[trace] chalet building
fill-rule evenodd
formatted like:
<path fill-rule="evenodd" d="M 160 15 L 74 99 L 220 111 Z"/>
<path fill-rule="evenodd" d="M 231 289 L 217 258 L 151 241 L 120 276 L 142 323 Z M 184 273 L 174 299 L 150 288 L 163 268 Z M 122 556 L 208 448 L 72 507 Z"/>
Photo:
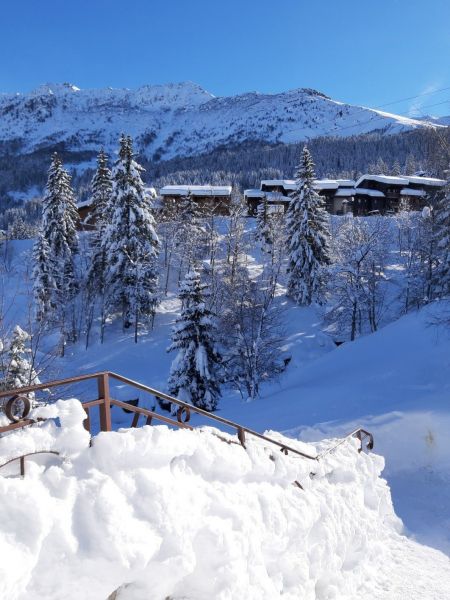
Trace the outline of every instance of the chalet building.
<path fill-rule="evenodd" d="M 252 216 L 256 215 L 257 207 L 265 198 L 269 205 L 282 207 L 285 212 L 290 202 L 290 195 L 296 188 L 296 184 L 295 180 L 261 180 L 260 189 L 249 189 L 244 191 L 244 197 L 248 207 L 248 214 Z M 353 180 L 333 179 L 323 179 L 321 180 L 316 180 L 314 184 L 315 189 L 324 197 L 327 209 L 330 213 L 337 214 L 344 214 L 350 210 L 351 203 L 353 199 L 355 182 Z"/>
<path fill-rule="evenodd" d="M 357 181 L 340 179 L 323 179 L 315 181 L 314 186 L 318 193 L 324 198 L 328 212 L 339 215 L 351 212 L 355 215 L 382 214 L 397 212 L 403 200 L 414 210 L 419 210 L 428 202 L 433 200 L 434 194 L 447 184 L 445 180 L 420 176 L 403 176 L 363 175 Z M 282 207 L 286 211 L 290 201 L 289 194 L 296 188 L 295 180 L 263 180 L 259 189 L 253 189 L 245 190 L 244 196 L 248 206 L 248 214 L 254 216 L 260 203 L 266 198 L 269 204 L 274 204 Z"/>
<path fill-rule="evenodd" d="M 361 215 L 375 213 L 383 214 L 397 212 L 402 202 L 406 201 L 411 209 L 418 210 L 424 207 L 427 202 L 432 202 L 436 192 L 446 185 L 446 180 L 420 176 L 397 176 L 375 175 L 363 175 L 355 182 L 354 198 L 352 210 L 355 215 Z"/>
<path fill-rule="evenodd" d="M 78 229 L 85 231 L 90 231 L 95 229 L 95 219 L 92 213 L 93 206 L 91 197 L 87 200 L 80 202 L 77 206 L 79 217 L 79 224 Z M 152 203 L 154 203 L 157 197 L 156 189 L 152 187 L 146 187 L 145 191 L 147 198 L 151 199 Z"/>
<path fill-rule="evenodd" d="M 192 199 L 200 208 L 205 210 L 214 214 L 225 215 L 229 214 L 232 195 L 232 186 L 194 185 L 168 185 L 160 189 L 160 195 L 163 207 L 176 206 L 180 200 L 187 197 Z"/>

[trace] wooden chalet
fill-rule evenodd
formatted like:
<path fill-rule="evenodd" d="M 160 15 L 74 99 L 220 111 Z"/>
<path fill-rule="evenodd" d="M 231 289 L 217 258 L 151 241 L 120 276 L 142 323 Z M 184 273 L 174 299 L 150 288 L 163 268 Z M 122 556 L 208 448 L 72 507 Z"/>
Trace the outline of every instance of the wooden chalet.
<path fill-rule="evenodd" d="M 206 212 L 221 215 L 228 215 L 230 211 L 230 206 L 232 198 L 232 186 L 193 185 L 167 185 L 160 189 L 160 195 L 163 208 L 175 208 L 182 199 L 189 198 L 198 205 L 198 207 Z"/>
<path fill-rule="evenodd" d="M 258 205 L 265 199 L 269 205 L 281 207 L 286 213 L 290 200 L 290 195 L 296 188 L 296 184 L 295 180 L 261 180 L 260 189 L 249 189 L 244 191 L 244 197 L 248 207 L 248 212 L 249 216 L 255 216 L 257 211 Z M 315 181 L 314 186 L 318 193 L 323 196 L 326 203 L 327 210 L 333 214 L 344 214 L 350 210 L 351 203 L 353 199 L 355 182 L 352 180 L 335 179 L 324 179 Z"/>
<path fill-rule="evenodd" d="M 363 175 L 357 181 L 340 179 L 321 179 L 315 181 L 314 186 L 318 193 L 324 198 L 328 212 L 332 214 L 341 215 L 351 212 L 355 215 L 386 214 L 397 212 L 402 202 L 406 201 L 412 210 L 419 210 L 424 207 L 426 203 L 433 202 L 434 195 L 447 184 L 445 180 L 415 175 L 407 176 Z M 248 213 L 251 217 L 256 215 L 258 205 L 265 199 L 270 204 L 281 206 L 286 211 L 290 201 L 290 193 L 295 189 L 296 183 L 292 180 L 263 180 L 259 189 L 251 189 L 245 190 L 244 195 L 248 208 Z"/>
<path fill-rule="evenodd" d="M 428 203 L 432 202 L 436 193 L 446 185 L 446 180 L 420 176 L 390 176 L 379 174 L 381 175 L 363 175 L 355 182 L 354 199 L 352 210 L 355 215 L 363 215 L 377 213 L 384 214 L 397 212 L 402 202 L 407 202 L 411 210 L 420 210 Z"/>
<path fill-rule="evenodd" d="M 80 202 L 77 206 L 79 217 L 79 222 L 78 229 L 85 231 L 90 231 L 95 229 L 95 218 L 92 213 L 93 207 L 92 198 L 87 199 L 87 200 Z M 146 187 L 145 191 L 147 198 L 152 200 L 152 203 L 157 197 L 156 190 L 152 187 Z"/>

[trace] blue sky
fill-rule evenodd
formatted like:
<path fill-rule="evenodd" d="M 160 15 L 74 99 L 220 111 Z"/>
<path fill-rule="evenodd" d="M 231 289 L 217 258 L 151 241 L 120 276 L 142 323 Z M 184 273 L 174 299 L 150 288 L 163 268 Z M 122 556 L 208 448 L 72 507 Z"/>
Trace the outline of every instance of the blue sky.
<path fill-rule="evenodd" d="M 450 0 L 208 0 L 18 0 L 14 2 L 3 0 L 1 8 L 0 41 L 0 92 L 27 91 L 41 83 L 68 81 L 82 87 L 136 87 L 143 84 L 192 80 L 216 95 L 229 95 L 247 91 L 276 92 L 299 87 L 312 87 L 342 101 L 375 106 L 450 86 Z M 450 114 L 450 89 L 390 106 L 386 110 L 402 113 Z"/>

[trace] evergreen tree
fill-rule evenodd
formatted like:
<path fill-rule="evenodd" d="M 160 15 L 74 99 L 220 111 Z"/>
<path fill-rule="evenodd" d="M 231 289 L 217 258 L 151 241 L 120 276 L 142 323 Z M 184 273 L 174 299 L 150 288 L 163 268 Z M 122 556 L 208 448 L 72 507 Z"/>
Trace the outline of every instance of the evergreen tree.
<path fill-rule="evenodd" d="M 199 273 L 191 270 L 186 276 L 180 287 L 179 297 L 183 304 L 181 314 L 172 330 L 172 343 L 167 351 L 178 350 L 178 354 L 172 364 L 168 384 L 169 393 L 204 410 L 212 411 L 216 409 L 220 395 L 220 369 L 221 357 L 216 347 L 217 334 L 214 314 L 206 307 L 205 300 L 207 295 L 205 291 L 206 285 L 201 283 Z"/>
<path fill-rule="evenodd" d="M 379 157 L 376 164 L 375 169 L 376 167 L 376 174 L 388 174 L 389 170 L 388 166 L 384 160 L 380 157 Z"/>
<path fill-rule="evenodd" d="M 393 176 L 400 176 L 401 174 L 401 167 L 400 162 L 396 159 L 393 164 L 392 168 L 391 173 Z"/>
<path fill-rule="evenodd" d="M 417 164 L 415 158 L 412 154 L 409 154 L 406 159 L 405 168 L 405 174 L 408 175 L 414 175 L 416 172 L 417 168 Z"/>
<path fill-rule="evenodd" d="M 75 336 L 75 325 L 74 308 L 72 302 L 77 290 L 77 284 L 74 258 L 78 250 L 78 237 L 77 232 L 78 212 L 71 184 L 71 177 L 63 167 L 60 159 L 56 153 L 52 157 L 43 203 L 41 230 L 42 241 L 38 240 L 34 256 L 41 259 L 40 265 L 35 263 L 36 290 L 41 288 L 43 280 L 48 282 L 48 289 L 52 290 L 51 299 L 46 302 L 47 308 L 52 307 L 53 311 L 52 318 L 60 323 L 63 336 L 63 346 L 68 332 L 74 340 Z M 72 322 L 70 328 L 67 327 L 69 315 Z M 47 309 L 41 316 L 50 316 Z M 38 311 L 43 307 L 38 305 Z"/>
<path fill-rule="evenodd" d="M 448 296 L 450 293 L 450 181 L 445 188 L 437 194 L 435 201 L 434 213 L 435 221 L 435 245 L 439 259 L 439 264 L 436 273 L 435 281 L 437 294 L 441 296 Z"/>
<path fill-rule="evenodd" d="M 157 260 L 160 244 L 155 229 L 155 222 L 141 176 L 143 169 L 133 158 L 131 137 L 121 136 L 119 156 L 113 169 L 112 178 L 111 206 L 112 206 L 111 222 L 107 224 L 104 240 L 104 248 L 107 264 L 105 279 L 111 307 L 121 309 L 124 328 L 128 328 L 134 323 L 136 342 L 137 338 L 139 320 L 141 316 L 154 316 L 158 300 L 158 273 Z"/>
<path fill-rule="evenodd" d="M 30 335 L 25 331 L 21 329 L 19 325 L 16 325 L 11 338 L 5 349 L 2 344 L 0 353 L 1 359 L 1 372 L 0 389 L 5 390 L 9 390 L 40 383 L 39 379 L 30 359 L 32 352 L 30 345 Z M 29 399 L 34 399 L 34 394 L 28 394 Z"/>
<path fill-rule="evenodd" d="M 52 304 L 52 300 L 55 284 L 51 270 L 50 250 L 48 242 L 42 233 L 40 233 L 33 247 L 33 287 L 36 309 L 36 319 L 39 321 L 45 321 L 51 314 L 54 308 Z"/>
<path fill-rule="evenodd" d="M 86 328 L 87 344 L 93 316 L 95 303 L 98 299 L 100 304 L 101 340 L 103 342 L 106 313 L 105 312 L 105 278 L 107 267 L 107 261 L 105 243 L 107 228 L 110 222 L 113 207 L 111 203 L 112 185 L 111 171 L 108 167 L 108 157 L 102 149 L 97 158 L 97 168 L 91 183 L 92 199 L 92 219 L 95 225 L 95 230 L 92 235 L 91 242 L 91 261 L 87 277 L 87 284 L 88 306 Z"/>
<path fill-rule="evenodd" d="M 103 225 L 110 221 L 112 183 L 111 172 L 108 166 L 108 156 L 102 148 L 97 157 L 97 169 L 92 179 L 91 186 L 92 216 L 96 226 L 96 231 L 101 230 Z"/>
<path fill-rule="evenodd" d="M 308 305 L 315 301 L 321 301 L 322 283 L 325 268 L 330 262 L 329 233 L 329 219 L 323 199 L 314 188 L 314 165 L 308 149 L 304 147 L 302 153 L 300 164 L 295 175 L 296 181 L 296 189 L 291 195 L 291 199 L 286 216 L 286 227 L 288 258 L 289 259 L 288 272 L 289 276 L 287 293 L 298 303 L 302 305 Z"/>

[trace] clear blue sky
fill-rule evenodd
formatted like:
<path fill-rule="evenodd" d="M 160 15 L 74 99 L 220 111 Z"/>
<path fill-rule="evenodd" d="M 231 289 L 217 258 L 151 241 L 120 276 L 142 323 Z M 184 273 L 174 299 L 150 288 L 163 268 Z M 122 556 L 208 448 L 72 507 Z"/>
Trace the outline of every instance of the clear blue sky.
<path fill-rule="evenodd" d="M 193 80 L 216 95 L 228 95 L 248 91 L 275 92 L 300 87 L 312 87 L 342 101 L 373 106 L 440 88 L 450 87 L 450 0 L 93 0 L 3 0 L 1 4 L 0 45 L 0 92 L 27 91 L 41 83 L 68 81 L 82 87 L 135 87 L 148 83 L 162 83 Z M 420 98 L 415 108 L 412 101 L 394 105 L 385 110 L 404 113 L 416 110 L 434 114 L 450 114 L 450 90 Z M 441 106 L 428 106 L 445 101 Z"/>

